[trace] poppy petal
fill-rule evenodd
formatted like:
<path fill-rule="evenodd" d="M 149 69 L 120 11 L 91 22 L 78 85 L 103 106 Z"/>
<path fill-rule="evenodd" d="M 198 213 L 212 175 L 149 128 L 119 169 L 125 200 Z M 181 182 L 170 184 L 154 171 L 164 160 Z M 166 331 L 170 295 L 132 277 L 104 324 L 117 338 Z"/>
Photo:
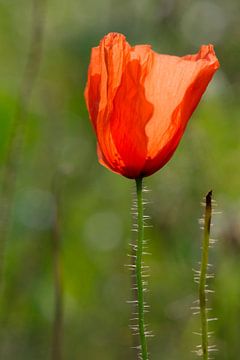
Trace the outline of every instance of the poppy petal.
<path fill-rule="evenodd" d="M 147 99 L 154 104 L 154 112 L 152 117 L 146 127 L 146 131 L 148 138 L 148 154 L 150 158 L 154 158 L 166 145 L 174 136 L 175 132 L 183 132 L 191 115 L 194 110 L 219 64 L 213 52 L 209 54 L 209 46 L 201 48 L 198 54 L 181 58 L 173 56 L 163 55 L 156 54 L 153 65 L 152 70 L 147 78 L 145 84 Z M 200 57 L 205 53 L 205 57 Z M 212 47 L 210 46 L 211 51 L 213 51 Z"/>
<path fill-rule="evenodd" d="M 98 155 L 100 163 L 113 171 L 130 178 L 135 178 L 150 175 L 162 167 L 172 156 L 181 138 L 190 117 L 200 100 L 208 84 L 219 65 L 212 45 L 203 45 L 197 54 L 180 57 L 167 55 L 160 55 L 153 51 L 149 45 L 139 45 L 131 47 L 122 34 L 110 33 L 104 37 L 97 48 L 93 48 L 91 57 L 85 94 L 87 105 L 96 134 L 98 142 Z"/>

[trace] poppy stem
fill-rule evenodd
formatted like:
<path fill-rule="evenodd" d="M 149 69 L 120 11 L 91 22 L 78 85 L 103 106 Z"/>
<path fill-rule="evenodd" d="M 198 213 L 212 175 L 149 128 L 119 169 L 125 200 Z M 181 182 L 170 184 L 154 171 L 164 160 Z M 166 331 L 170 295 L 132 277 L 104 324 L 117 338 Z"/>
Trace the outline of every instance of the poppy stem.
<path fill-rule="evenodd" d="M 210 191 L 206 197 L 206 203 L 204 221 L 204 232 L 202 244 L 202 254 L 200 274 L 199 289 L 199 301 L 201 322 L 202 338 L 202 360 L 209 360 L 208 337 L 208 327 L 207 304 L 207 297 L 206 292 L 207 294 L 206 285 L 207 273 L 209 252 L 210 230 L 211 223 L 212 207 L 212 192 Z"/>
<path fill-rule="evenodd" d="M 137 203 L 138 225 L 138 237 L 137 241 L 136 264 L 136 273 L 137 293 L 138 315 L 139 339 L 140 339 L 141 359 L 144 360 L 148 360 L 148 355 L 146 337 L 145 331 L 144 312 L 144 298 L 143 294 L 144 290 L 143 285 L 143 278 L 142 273 L 143 267 L 142 263 L 143 247 L 144 235 L 143 212 L 143 195 L 142 197 L 143 189 L 142 185 L 143 179 L 139 177 L 136 181 Z"/>

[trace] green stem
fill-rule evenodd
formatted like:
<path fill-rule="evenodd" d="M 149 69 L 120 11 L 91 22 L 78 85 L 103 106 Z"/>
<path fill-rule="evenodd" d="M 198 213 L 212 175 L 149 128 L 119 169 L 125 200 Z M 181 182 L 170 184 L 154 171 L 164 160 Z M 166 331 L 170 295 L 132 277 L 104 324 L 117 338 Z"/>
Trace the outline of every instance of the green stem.
<path fill-rule="evenodd" d="M 140 340 L 141 356 L 142 360 L 148 360 L 147 344 L 146 339 L 145 331 L 144 314 L 144 301 L 143 290 L 142 267 L 142 263 L 143 243 L 144 237 L 143 210 L 142 187 L 142 178 L 138 178 L 140 179 L 136 179 L 137 202 L 138 218 L 138 237 L 137 242 L 136 265 L 136 269 L 137 291 L 138 315 L 139 338 Z"/>
<path fill-rule="evenodd" d="M 199 295 L 200 315 L 201 319 L 202 341 L 202 360 L 209 360 L 208 343 L 208 330 L 207 307 L 206 284 L 208 261 L 209 244 L 210 234 L 211 217 L 212 211 L 212 193 L 211 191 L 207 194 L 206 199 L 205 215 L 204 224 L 204 233 L 202 245 L 202 254 L 200 274 L 199 291 Z"/>

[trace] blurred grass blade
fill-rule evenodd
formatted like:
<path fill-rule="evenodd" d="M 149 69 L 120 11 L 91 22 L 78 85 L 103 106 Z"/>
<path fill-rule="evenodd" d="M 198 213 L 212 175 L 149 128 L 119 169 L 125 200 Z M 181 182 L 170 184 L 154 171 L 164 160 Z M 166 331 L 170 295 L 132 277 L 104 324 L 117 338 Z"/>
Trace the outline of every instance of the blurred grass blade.
<path fill-rule="evenodd" d="M 1 184 L 0 200 L 1 204 L 0 227 L 0 286 L 2 286 L 2 279 L 4 264 L 4 260 L 5 244 L 8 233 L 8 229 L 10 221 L 12 205 L 14 194 L 17 171 L 18 164 L 21 156 L 23 142 L 24 132 L 26 124 L 26 116 L 28 112 L 32 93 L 35 81 L 37 77 L 42 57 L 42 50 L 45 16 L 45 10 L 46 0 L 32 0 L 32 24 L 30 45 L 25 68 L 19 92 L 12 128 L 5 155 Z"/>
<path fill-rule="evenodd" d="M 62 360 L 62 347 L 63 325 L 63 288 L 62 273 L 61 250 L 61 243 L 60 222 L 60 218 L 59 211 L 60 213 L 59 196 L 59 188 L 57 185 L 58 174 L 57 173 L 53 180 L 53 194 L 55 201 L 55 214 L 53 223 L 52 228 L 52 248 L 53 262 L 54 284 L 54 293 L 55 297 L 54 302 L 54 315 L 52 335 L 52 360 Z"/>

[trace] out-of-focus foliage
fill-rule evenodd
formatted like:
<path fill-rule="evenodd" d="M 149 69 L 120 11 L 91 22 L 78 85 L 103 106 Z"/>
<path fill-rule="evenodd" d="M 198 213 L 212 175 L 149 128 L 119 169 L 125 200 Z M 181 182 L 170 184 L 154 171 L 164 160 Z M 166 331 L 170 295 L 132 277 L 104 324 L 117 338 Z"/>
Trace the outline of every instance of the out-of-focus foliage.
<path fill-rule="evenodd" d="M 108 31 L 117 31 L 125 34 L 130 43 L 150 43 L 157 52 L 182 55 L 196 52 L 202 43 L 213 43 L 221 64 L 220 69 L 191 120 L 184 137 L 172 160 L 159 172 L 144 182 L 152 190 L 146 212 L 150 216 L 153 227 L 147 230 L 152 256 L 145 259 L 151 267 L 150 291 L 147 296 L 152 308 L 146 319 L 155 334 L 149 345 L 152 359 L 190 360 L 196 357 L 191 352 L 200 339 L 192 331 L 198 331 L 199 324 L 197 318 L 192 316 L 190 308 L 198 290 L 193 282 L 192 269 L 200 258 L 201 233 L 197 222 L 202 212 L 200 201 L 211 188 L 222 214 L 214 216 L 213 234 L 220 242 L 210 254 L 216 273 L 216 278 L 211 285 L 216 291 L 210 302 L 219 321 L 210 325 L 215 332 L 214 340 L 219 349 L 217 360 L 236 360 L 240 352 L 239 334 L 240 330 L 240 174 L 239 167 L 240 145 L 240 64 L 240 3 L 236 0 L 223 1 L 157 0 L 98 0 L 79 1 L 48 0 L 46 4 L 45 34 L 40 73 L 36 81 L 26 120 L 26 130 L 17 180 L 12 221 L 6 249 L 4 283 L 0 304 L 0 358 L 6 360 L 44 360 L 50 358 L 53 315 L 54 311 L 52 231 L 56 203 L 52 191 L 54 178 L 60 193 L 60 227 L 62 242 L 62 264 L 64 276 L 64 333 L 62 345 L 65 359 L 109 360 L 134 359 L 133 344 L 128 326 L 132 311 L 126 302 L 130 297 L 130 275 L 123 265 L 127 263 L 128 243 L 132 238 L 130 209 L 133 189 L 133 182 L 110 172 L 98 165 L 95 149 L 95 139 L 88 119 L 83 94 L 90 51 Z M 32 0 L 0 0 L 0 159 L 2 167 L 16 107 L 31 36 Z"/>

